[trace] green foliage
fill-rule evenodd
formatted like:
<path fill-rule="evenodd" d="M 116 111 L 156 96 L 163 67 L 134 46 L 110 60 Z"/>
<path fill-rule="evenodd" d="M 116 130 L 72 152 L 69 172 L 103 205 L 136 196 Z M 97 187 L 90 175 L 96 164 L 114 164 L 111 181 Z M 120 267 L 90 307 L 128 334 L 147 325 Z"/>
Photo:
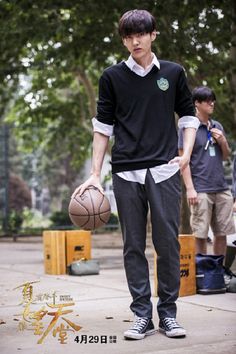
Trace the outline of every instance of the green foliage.
<path fill-rule="evenodd" d="M 31 209 L 29 208 L 24 208 L 22 215 L 23 221 L 22 225 L 22 229 L 27 230 L 25 229 L 30 229 L 49 228 L 51 223 L 51 222 L 47 216 L 43 215 L 42 214 L 40 211 Z"/>
<path fill-rule="evenodd" d="M 19 121 L 18 130 L 24 130 L 24 137 L 32 137 L 28 141 L 28 146 L 33 142 L 42 141 L 49 128 L 49 135 L 48 140 L 52 141 L 55 136 L 51 130 L 70 133 L 73 127 L 83 132 L 82 115 L 89 125 L 91 117 L 90 113 L 91 103 L 87 96 L 85 87 L 77 82 L 79 72 L 85 73 L 96 90 L 98 77 L 104 67 L 124 58 L 127 54 L 117 34 L 117 23 L 120 16 L 124 11 L 133 8 L 144 8 L 151 11 L 157 19 L 158 35 L 154 48 L 159 57 L 178 62 L 185 66 L 192 87 L 206 82 L 215 89 L 220 103 L 218 109 L 223 119 L 227 116 L 226 122 L 229 129 L 232 125 L 230 117 L 230 98 L 229 79 L 231 66 L 229 52 L 232 45 L 232 38 L 231 27 L 235 20 L 232 16 L 233 1 L 209 1 L 193 2 L 188 0 L 148 1 L 114 0 L 97 2 L 90 0 L 85 2 L 81 0 L 75 1 L 65 0 L 52 3 L 45 0 L 39 2 L 22 0 L 20 1 L 0 1 L 1 19 L 1 35 L 0 48 L 3 55 L 0 61 L 0 71 L 4 85 L 3 90 L 14 88 L 18 82 L 19 74 L 26 74 L 29 81 L 28 91 L 24 92 L 17 108 L 14 113 L 14 122 Z M 32 134 L 27 134 L 27 130 L 31 130 Z M 24 101 L 28 94 L 28 101 Z M 9 30 L 9 21 L 11 25 Z"/>
<path fill-rule="evenodd" d="M 117 228 L 119 224 L 119 220 L 117 214 L 111 213 L 110 217 L 107 224 L 110 225 L 117 225 Z"/>
<path fill-rule="evenodd" d="M 90 154 L 92 138 L 91 119 L 95 113 L 98 81 L 99 76 L 105 67 L 127 57 L 126 49 L 122 45 L 117 33 L 118 20 L 122 13 L 133 8 L 143 8 L 152 12 L 157 20 L 158 35 L 154 45 L 154 50 L 160 58 L 178 62 L 185 67 L 191 88 L 197 85 L 207 84 L 215 90 L 217 97 L 215 117 L 221 121 L 231 139 L 236 140 L 236 119 L 234 115 L 235 95 L 231 87 L 232 76 L 235 72 L 236 58 L 232 61 L 231 52 L 234 45 L 232 33 L 235 26 L 235 18 L 233 14 L 234 1 L 204 0 L 196 2 L 188 0 L 119 0 L 86 1 L 58 0 L 53 2 L 46 0 L 37 1 L 29 0 L 1 0 L 0 5 L 1 34 L 0 39 L 0 79 L 2 83 L 0 90 L 0 113 L 11 123 L 18 150 L 33 156 L 37 160 L 39 177 L 46 180 L 52 188 L 58 185 L 72 186 L 79 171 Z"/>
<path fill-rule="evenodd" d="M 52 223 L 51 227 L 66 226 L 70 225 L 71 227 L 72 223 L 70 219 L 67 211 L 56 211 L 51 215 L 50 219 Z"/>
<path fill-rule="evenodd" d="M 23 219 L 22 212 L 16 211 L 17 210 L 12 210 L 9 215 L 8 224 L 8 230 L 11 234 L 16 233 L 18 233 L 21 228 L 23 221 Z"/>

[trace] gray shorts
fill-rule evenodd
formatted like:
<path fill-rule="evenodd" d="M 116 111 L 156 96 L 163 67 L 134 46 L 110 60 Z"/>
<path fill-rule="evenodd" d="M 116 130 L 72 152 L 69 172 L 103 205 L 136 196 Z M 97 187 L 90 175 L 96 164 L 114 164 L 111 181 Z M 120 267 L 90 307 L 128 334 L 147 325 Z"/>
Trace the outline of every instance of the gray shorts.
<path fill-rule="evenodd" d="M 233 217 L 233 198 L 231 192 L 228 190 L 223 192 L 213 193 L 198 193 L 198 204 L 192 205 L 190 207 L 191 214 L 190 221 L 192 229 L 193 234 L 198 238 L 204 239 L 208 237 L 209 227 L 211 226 L 213 234 L 216 236 L 222 236 L 231 234 L 235 233 L 235 225 Z"/>

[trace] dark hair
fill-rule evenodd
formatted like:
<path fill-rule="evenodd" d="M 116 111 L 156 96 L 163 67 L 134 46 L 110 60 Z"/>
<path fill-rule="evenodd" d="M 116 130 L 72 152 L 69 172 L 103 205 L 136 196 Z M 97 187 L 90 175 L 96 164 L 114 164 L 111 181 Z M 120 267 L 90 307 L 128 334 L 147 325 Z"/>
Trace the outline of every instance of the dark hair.
<path fill-rule="evenodd" d="M 193 90 L 192 95 L 193 103 L 195 103 L 195 101 L 201 102 L 204 101 L 216 101 L 216 97 L 214 91 L 210 89 L 211 88 L 204 86 L 200 86 L 202 87 L 197 87 Z"/>
<path fill-rule="evenodd" d="M 152 33 L 156 28 L 156 23 L 155 19 L 152 14 L 145 10 L 140 10 L 134 9 L 136 10 L 131 10 L 124 13 L 122 17 L 120 18 L 119 23 L 118 30 L 121 37 L 123 38 L 129 35 L 139 33 Z"/>

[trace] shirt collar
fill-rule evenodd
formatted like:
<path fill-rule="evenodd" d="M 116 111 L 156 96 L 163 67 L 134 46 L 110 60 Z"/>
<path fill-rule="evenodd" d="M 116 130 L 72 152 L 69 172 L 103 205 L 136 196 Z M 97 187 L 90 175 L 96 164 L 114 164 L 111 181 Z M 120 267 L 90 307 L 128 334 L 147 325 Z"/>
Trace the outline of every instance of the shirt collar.
<path fill-rule="evenodd" d="M 129 69 L 133 71 L 134 67 L 142 68 L 143 70 L 143 67 L 142 67 L 135 61 L 131 55 L 130 55 L 128 59 L 128 60 L 125 61 L 126 65 L 130 68 Z M 153 56 L 151 64 L 150 63 L 149 68 L 150 66 L 154 66 L 155 65 L 159 70 L 160 68 L 160 64 L 155 54 L 153 52 L 152 55 Z"/>
<path fill-rule="evenodd" d="M 207 123 L 204 123 L 199 120 L 200 122 L 200 126 L 203 126 L 207 128 L 208 129 L 210 129 L 214 127 L 214 126 L 213 122 L 211 118 L 210 117 Z"/>

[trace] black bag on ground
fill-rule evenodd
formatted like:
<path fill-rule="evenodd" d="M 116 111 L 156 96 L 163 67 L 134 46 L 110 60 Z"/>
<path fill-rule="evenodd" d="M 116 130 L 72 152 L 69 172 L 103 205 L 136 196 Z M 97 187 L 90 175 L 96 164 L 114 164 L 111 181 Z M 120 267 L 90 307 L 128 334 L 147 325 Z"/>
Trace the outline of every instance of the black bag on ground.
<path fill-rule="evenodd" d="M 225 275 L 226 291 L 227 292 L 236 293 L 236 274 L 232 272 L 229 268 L 224 267 Z"/>
<path fill-rule="evenodd" d="M 69 275 L 76 275 L 80 276 L 85 275 L 95 275 L 99 274 L 100 268 L 98 260 L 93 259 L 89 260 L 84 259 L 80 259 L 80 260 L 72 262 L 67 268 Z"/>
<path fill-rule="evenodd" d="M 224 278 L 224 270 L 223 265 L 224 255 L 210 255 L 196 254 L 196 281 L 197 293 L 202 294 L 218 294 L 226 292 L 226 288 Z"/>

